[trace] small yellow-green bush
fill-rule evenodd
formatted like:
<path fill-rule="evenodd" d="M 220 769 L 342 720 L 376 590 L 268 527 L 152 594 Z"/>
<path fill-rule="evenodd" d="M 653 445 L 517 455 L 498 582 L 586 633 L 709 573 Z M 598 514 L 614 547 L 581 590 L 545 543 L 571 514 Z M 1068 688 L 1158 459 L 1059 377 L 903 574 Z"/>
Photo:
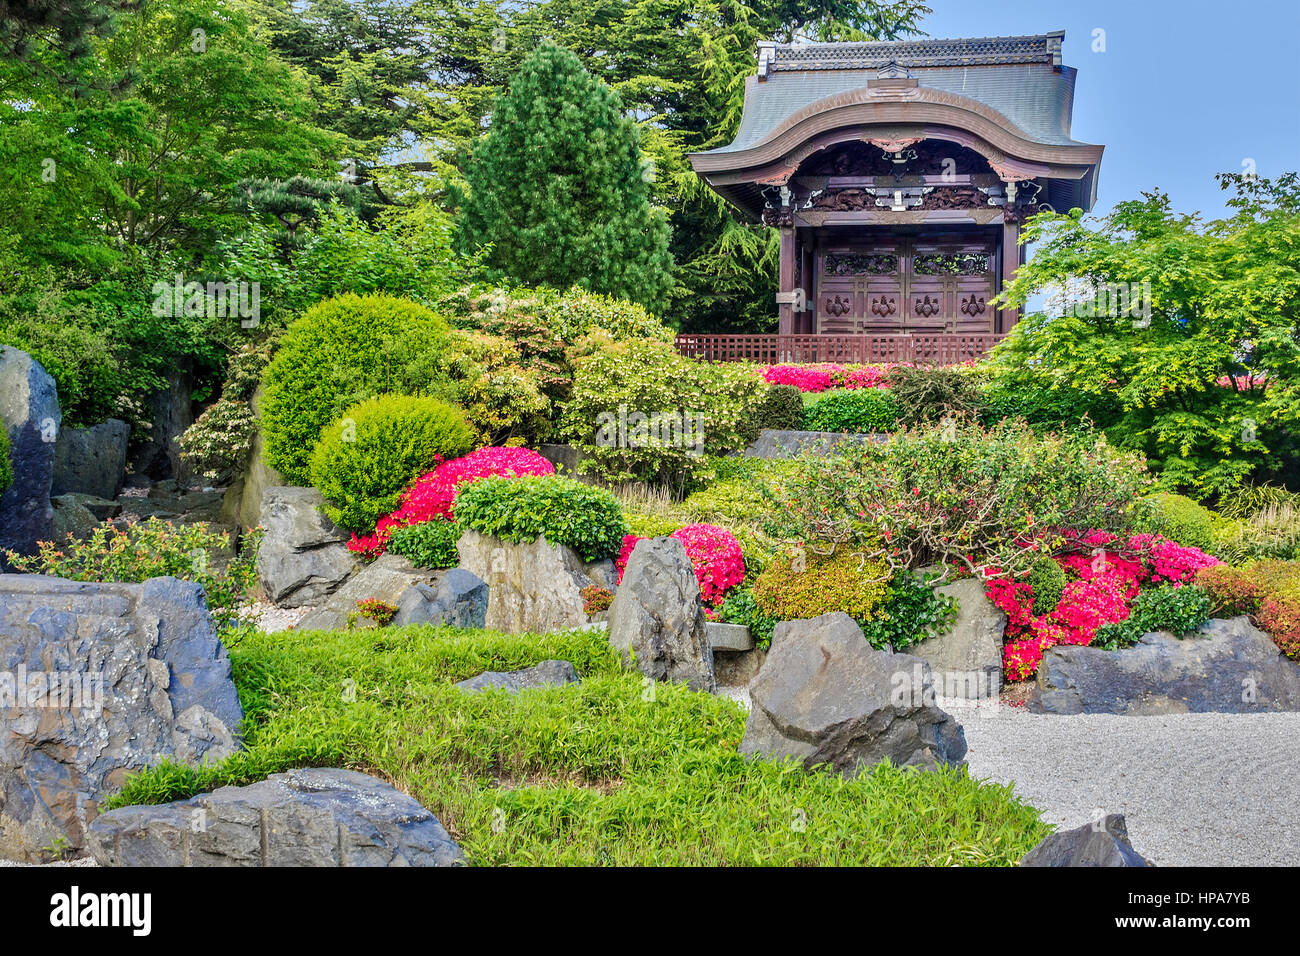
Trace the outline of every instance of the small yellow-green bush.
<path fill-rule="evenodd" d="M 881 563 L 865 560 L 862 554 L 841 548 L 832 556 L 807 555 L 804 560 L 785 558 L 772 562 L 756 580 L 753 589 L 754 599 L 760 611 L 779 620 L 805 619 L 840 610 L 861 622 L 869 621 L 888 595 L 890 569 Z"/>
<path fill-rule="evenodd" d="M 373 529 L 378 519 L 396 509 L 402 491 L 423 473 L 435 467 L 440 459 L 456 458 L 472 449 L 474 436 L 460 409 L 438 399 L 398 395 L 380 395 L 351 407 L 322 430 L 310 460 L 310 479 L 327 500 L 326 513 L 338 526 L 356 531 Z"/>

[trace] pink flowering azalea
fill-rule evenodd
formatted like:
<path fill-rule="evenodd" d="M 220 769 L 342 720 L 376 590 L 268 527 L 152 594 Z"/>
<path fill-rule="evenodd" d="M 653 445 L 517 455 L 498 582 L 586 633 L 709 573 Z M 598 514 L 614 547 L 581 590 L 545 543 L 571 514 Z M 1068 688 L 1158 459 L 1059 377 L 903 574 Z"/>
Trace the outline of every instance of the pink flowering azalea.
<path fill-rule="evenodd" d="M 378 521 L 374 535 L 362 537 L 354 535 L 348 546 L 350 550 L 375 558 L 385 551 L 388 539 L 397 528 L 439 519 L 448 520 L 452 518 L 455 498 L 462 487 L 485 477 L 554 474 L 554 466 L 542 456 L 525 448 L 507 447 L 485 447 L 460 458 L 442 462 L 433 470 L 423 475 L 402 494 L 398 509 Z"/>
<path fill-rule="evenodd" d="M 682 542 L 692 563 L 706 608 L 715 608 L 723 602 L 726 592 L 743 581 L 745 572 L 743 556 L 739 543 L 731 532 L 716 526 L 707 524 L 693 524 L 674 531 L 670 536 Z M 641 538 L 630 534 L 624 537 L 619 555 L 615 562 L 620 583 L 634 547 Z"/>

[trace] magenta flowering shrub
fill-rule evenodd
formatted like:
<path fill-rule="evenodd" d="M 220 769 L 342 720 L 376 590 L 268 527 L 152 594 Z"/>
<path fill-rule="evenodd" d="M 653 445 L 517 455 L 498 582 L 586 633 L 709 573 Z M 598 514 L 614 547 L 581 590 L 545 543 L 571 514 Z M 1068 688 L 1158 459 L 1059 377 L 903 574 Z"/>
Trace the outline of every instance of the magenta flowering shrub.
<path fill-rule="evenodd" d="M 852 389 L 884 387 L 887 374 L 895 365 L 891 364 L 846 366 L 834 363 L 824 363 L 809 365 L 774 365 L 764 367 L 761 371 L 762 378 L 770 384 L 781 384 L 794 386 L 802 392 L 820 392 L 835 388 Z"/>
<path fill-rule="evenodd" d="M 709 608 L 716 608 L 725 598 L 726 592 L 743 581 L 745 572 L 744 561 L 739 542 L 731 532 L 711 524 L 692 524 L 674 531 L 670 536 L 682 542 L 690 559 L 697 578 L 704 603 Z M 619 555 L 615 562 L 620 584 L 633 548 L 641 538 L 631 534 L 624 536 Z"/>
<path fill-rule="evenodd" d="M 416 480 L 403 494 L 397 509 L 378 521 L 374 534 L 367 536 L 354 535 L 347 548 L 371 558 L 382 554 L 393 531 L 401 527 L 438 519 L 452 520 L 455 498 L 463 487 L 483 478 L 554 474 L 554 467 L 547 459 L 529 449 L 512 447 L 485 447 L 464 456 L 443 462 Z"/>
<path fill-rule="evenodd" d="M 1109 532 L 1063 533 L 1068 552 L 1054 558 L 1075 579 L 1066 584 L 1057 608 L 1049 614 L 1033 616 L 1033 588 L 1026 582 L 995 571 L 986 581 L 986 593 L 990 600 L 1009 615 L 1004 648 L 1004 671 L 1009 681 L 1023 680 L 1035 674 L 1044 650 L 1057 644 L 1089 645 L 1103 626 L 1129 619 L 1132 602 L 1144 585 L 1191 583 L 1202 569 L 1222 564 L 1216 557 L 1159 536 L 1146 534 L 1121 538 Z"/>

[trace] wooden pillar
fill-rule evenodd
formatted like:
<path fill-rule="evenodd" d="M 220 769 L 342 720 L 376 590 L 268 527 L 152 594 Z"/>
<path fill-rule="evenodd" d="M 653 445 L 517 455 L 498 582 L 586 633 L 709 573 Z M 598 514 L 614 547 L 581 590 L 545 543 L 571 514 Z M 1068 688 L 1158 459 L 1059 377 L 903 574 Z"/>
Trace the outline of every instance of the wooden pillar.
<path fill-rule="evenodd" d="M 795 314 L 789 295 L 795 290 L 796 262 L 795 231 L 793 225 L 787 226 L 782 225 L 780 229 L 778 288 L 780 294 L 779 317 L 779 334 L 788 335 L 794 332 L 793 323 Z"/>
<path fill-rule="evenodd" d="M 1002 268 L 998 291 L 1000 292 L 1013 279 L 1020 264 L 1021 248 L 1018 244 L 1020 227 L 1018 223 L 1013 221 L 1005 221 L 1003 227 L 1001 263 Z M 1008 333 L 1016 323 L 1019 317 L 1019 309 L 1008 307 L 999 310 L 998 328 L 993 330 L 998 333 Z"/>

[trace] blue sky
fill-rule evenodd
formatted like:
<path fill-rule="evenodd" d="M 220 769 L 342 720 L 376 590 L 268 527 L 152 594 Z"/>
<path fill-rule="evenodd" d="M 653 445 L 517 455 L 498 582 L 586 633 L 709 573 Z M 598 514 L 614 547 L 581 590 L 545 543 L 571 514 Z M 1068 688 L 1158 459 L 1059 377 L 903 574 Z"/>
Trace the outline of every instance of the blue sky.
<path fill-rule="evenodd" d="M 1111 205 L 1157 187 L 1170 195 L 1174 208 L 1215 218 L 1224 214 L 1224 196 L 1212 176 L 1219 171 L 1242 171 L 1244 160 L 1253 160 L 1260 176 L 1270 177 L 1300 167 L 1300 0 L 1185 0 L 926 0 L 934 11 L 922 25 L 935 38 L 1033 34 L 1065 29 L 1064 62 L 1078 69 L 1073 122 L 1074 139 L 1105 145 L 1096 213 L 1105 213 Z M 1093 52 L 1093 30 L 1104 30 L 1105 52 Z"/>

